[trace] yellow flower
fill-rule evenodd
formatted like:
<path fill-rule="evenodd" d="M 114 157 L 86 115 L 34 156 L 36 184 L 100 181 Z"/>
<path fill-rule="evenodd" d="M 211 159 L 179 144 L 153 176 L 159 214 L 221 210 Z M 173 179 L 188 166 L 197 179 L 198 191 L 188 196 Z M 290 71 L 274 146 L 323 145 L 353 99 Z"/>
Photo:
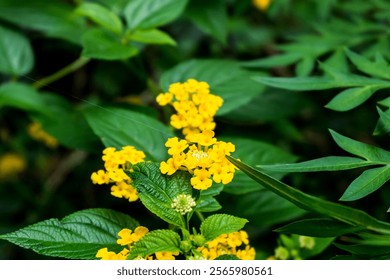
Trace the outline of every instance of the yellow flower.
<path fill-rule="evenodd" d="M 117 241 L 118 244 L 123 246 L 127 245 L 131 245 L 131 244 L 136 242 L 141 239 L 144 235 L 146 235 L 149 231 L 146 227 L 140 226 L 134 230 L 134 232 L 131 230 L 126 228 L 121 230 L 118 234 L 119 238 L 120 237 Z"/>
<path fill-rule="evenodd" d="M 193 79 L 190 79 L 183 83 L 177 83 L 171 84 L 167 93 L 162 93 L 157 96 L 156 100 L 159 105 L 164 106 L 168 104 L 172 105 L 176 112 L 177 113 L 171 116 L 170 124 L 177 129 L 183 129 L 183 134 L 187 136 L 193 133 L 198 133 L 204 130 L 212 130 L 216 127 L 213 118 L 217 111 L 223 105 L 223 100 L 218 96 L 211 94 L 207 83 L 197 81 Z"/>
<path fill-rule="evenodd" d="M 271 4 L 271 0 L 252 0 L 253 5 L 258 8 L 258 9 L 263 11 L 267 10 L 270 4 Z"/>
<path fill-rule="evenodd" d="M 159 260 L 175 260 L 175 256 L 178 256 L 179 254 L 179 252 L 156 252 L 155 255 L 156 255 L 156 259 Z"/>
<path fill-rule="evenodd" d="M 13 153 L 7 153 L 0 157 L 0 179 L 6 179 L 10 177 L 12 177 L 22 172 L 26 167 L 26 162 L 24 158 L 20 155 Z"/>
<path fill-rule="evenodd" d="M 212 260 L 222 255 L 227 254 L 235 255 L 239 258 L 245 260 L 255 260 L 255 249 L 249 246 L 248 236 L 245 231 L 241 230 L 241 231 L 228 234 L 223 234 L 219 236 L 215 239 L 211 241 L 207 242 L 205 246 L 199 247 L 196 249 L 207 259 Z"/>
<path fill-rule="evenodd" d="M 135 188 L 131 184 L 132 181 L 125 171 L 132 172 L 131 166 L 140 162 L 144 161 L 145 155 L 142 151 L 138 151 L 132 146 L 125 146 L 120 151 L 113 147 L 104 148 L 102 159 L 104 163 L 105 170 L 100 170 L 91 174 L 91 179 L 94 184 L 103 184 L 116 183 L 111 188 L 111 194 L 116 197 L 121 198 L 125 198 L 131 202 L 138 199 L 138 194 Z"/>
<path fill-rule="evenodd" d="M 58 146 L 58 142 L 56 138 L 44 131 L 40 124 L 36 122 L 34 122 L 30 124 L 27 129 L 28 130 L 28 134 L 34 139 L 43 143 L 50 148 L 54 148 Z"/>
<path fill-rule="evenodd" d="M 191 185 L 196 189 L 201 190 L 205 190 L 211 187 L 212 183 L 212 181 L 213 180 L 209 179 L 210 175 L 208 171 L 205 169 L 197 169 L 193 172 L 195 176 L 191 178 Z"/>
<path fill-rule="evenodd" d="M 115 252 L 110 251 L 109 252 L 107 248 L 103 248 L 99 250 L 96 255 L 96 258 L 100 258 L 102 260 L 126 260 L 129 252 L 129 250 L 125 248 L 120 253 L 116 254 Z"/>

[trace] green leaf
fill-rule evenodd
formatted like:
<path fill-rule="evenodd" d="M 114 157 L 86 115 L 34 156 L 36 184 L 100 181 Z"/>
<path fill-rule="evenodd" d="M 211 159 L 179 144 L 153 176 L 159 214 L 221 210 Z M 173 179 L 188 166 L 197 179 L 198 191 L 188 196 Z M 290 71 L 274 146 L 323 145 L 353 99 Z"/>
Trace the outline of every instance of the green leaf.
<path fill-rule="evenodd" d="M 297 76 L 300 77 L 308 76 L 312 71 L 315 65 L 316 60 L 315 57 L 308 56 L 304 56 L 300 62 L 296 64 L 296 66 L 295 71 Z"/>
<path fill-rule="evenodd" d="M 95 133 L 102 141 L 106 147 L 114 147 L 118 149 L 124 146 L 131 145 L 145 153 L 150 160 L 157 161 L 161 161 L 167 159 L 167 152 L 164 143 L 167 138 L 172 137 L 172 133 L 169 128 L 158 121 L 150 117 L 143 114 L 123 109 L 116 108 L 96 107 L 90 107 L 85 110 L 84 113 L 88 122 Z"/>
<path fill-rule="evenodd" d="M 168 23 L 172 21 L 178 17 L 182 13 L 184 9 L 187 4 L 188 0 L 161 0 L 157 1 L 153 0 L 133 0 L 129 2 L 124 11 L 124 15 L 127 22 L 127 26 L 132 30 L 139 29 L 149 29 L 157 27 Z"/>
<path fill-rule="evenodd" d="M 264 170 L 276 172 L 307 172 L 330 171 L 344 170 L 373 165 L 384 164 L 380 162 L 374 162 L 368 161 L 358 158 L 351 157 L 333 156 L 326 157 L 302 162 L 297 163 L 287 164 L 263 165 L 259 165 L 255 166 Z"/>
<path fill-rule="evenodd" d="M 19 76 L 24 75 L 30 72 L 34 64 L 34 57 L 32 49 L 30 43 L 27 38 L 23 35 L 14 31 L 5 28 L 0 25 L 0 72 L 5 74 Z"/>
<path fill-rule="evenodd" d="M 376 91 L 383 87 L 377 86 L 366 86 L 364 87 L 352 88 L 344 90 L 333 98 L 325 107 L 333 110 L 340 111 L 347 111 L 352 109 L 360 105 L 370 98 Z"/>
<path fill-rule="evenodd" d="M 202 223 L 200 227 L 201 234 L 206 238 L 206 242 L 213 240 L 222 234 L 226 234 L 241 230 L 248 221 L 248 220 L 225 214 L 214 214 L 214 215 L 207 217 Z"/>
<path fill-rule="evenodd" d="M 265 58 L 248 61 L 241 62 L 240 65 L 244 67 L 253 68 L 260 68 L 262 67 L 267 68 L 271 68 L 281 66 L 289 65 L 294 63 L 298 61 L 302 58 L 303 55 L 298 53 L 285 53 L 281 54 L 278 54 L 270 56 Z"/>
<path fill-rule="evenodd" d="M 113 33 L 105 30 L 96 28 L 88 31 L 84 34 L 82 42 L 83 48 L 82 56 L 97 59 L 110 60 L 127 59 L 134 56 L 138 54 L 138 50 L 134 47 L 127 44 L 121 42 L 119 37 Z"/>
<path fill-rule="evenodd" d="M 187 8 L 186 13 L 193 22 L 204 32 L 214 37 L 222 43 L 225 44 L 227 35 L 228 23 L 228 19 L 226 3 L 224 0 L 216 0 L 212 1 L 204 0 L 199 0 L 195 1 L 190 1 L 190 2 Z"/>
<path fill-rule="evenodd" d="M 382 59 L 376 62 L 372 62 L 370 61 L 366 58 L 347 49 L 346 48 L 346 53 L 348 57 L 352 62 L 358 69 L 359 70 L 368 75 L 385 79 L 390 79 L 390 73 L 389 75 L 390 67 L 382 58 Z"/>
<path fill-rule="evenodd" d="M 80 44 L 82 34 L 86 31 L 87 27 L 84 20 L 78 17 L 75 17 L 73 13 L 75 7 L 64 1 L 58 1 L 36 0 L 32 1 L 18 0 L 2 0 L 0 3 L 0 19 L 7 21 L 21 27 L 42 32 L 49 37 L 64 39 L 77 44 Z"/>
<path fill-rule="evenodd" d="M 331 202 L 309 195 L 291 187 L 258 170 L 255 169 L 233 158 L 228 157 L 231 162 L 255 181 L 261 184 L 268 189 L 274 192 L 278 195 L 290 201 L 299 207 L 308 211 L 314 212 L 340 221 L 355 226 L 360 226 L 375 232 L 389 234 L 390 232 L 390 224 L 377 220 L 363 211 Z"/>
<path fill-rule="evenodd" d="M 237 62 L 233 61 L 210 59 L 205 59 L 201 60 L 192 60 L 186 61 L 165 72 L 160 79 L 160 84 L 163 90 L 167 91 L 170 84 L 177 82 L 184 82 L 190 78 L 209 83 L 210 87 L 212 93 L 223 98 L 224 102 L 223 106 L 218 110 L 217 115 L 220 116 L 228 114 L 231 111 L 247 103 L 262 92 L 263 88 L 249 78 L 250 72 L 242 69 Z"/>
<path fill-rule="evenodd" d="M 115 242 L 118 238 L 117 233 L 125 227 L 133 230 L 140 224 L 131 217 L 122 213 L 107 209 L 88 209 L 71 214 L 60 221 L 57 219 L 51 219 L 40 222 L 11 233 L 1 235 L 0 238 L 8 241 L 24 248 L 31 249 L 39 254 L 49 256 L 76 259 L 94 259 L 98 250 L 106 247 L 110 250 L 119 251 L 123 248 Z"/>
<path fill-rule="evenodd" d="M 390 179 L 390 164 L 385 166 L 371 169 L 365 171 L 349 185 L 347 189 L 339 200 L 346 201 L 351 201 L 359 199 L 364 197 L 380 188 L 380 187 Z"/>
<path fill-rule="evenodd" d="M 379 135 L 386 134 L 390 132 L 390 111 L 388 110 L 387 109 L 384 113 L 380 108 L 377 108 L 378 114 L 379 112 L 380 117 L 373 133 L 375 135 Z"/>
<path fill-rule="evenodd" d="M 214 196 L 218 195 L 223 189 L 225 187 L 221 184 L 215 184 L 215 183 L 208 189 L 200 192 L 199 198 L 197 200 L 197 204 L 195 208 L 195 211 L 202 212 L 213 212 L 218 210 L 222 208 L 222 207 L 214 197 Z"/>
<path fill-rule="evenodd" d="M 361 244 L 348 245 L 340 244 L 335 244 L 335 246 L 343 250 L 347 251 L 360 258 L 366 260 L 371 259 L 375 260 L 386 259 L 390 259 L 390 246 L 380 246 Z"/>
<path fill-rule="evenodd" d="M 357 141 L 344 136 L 332 130 L 329 130 L 334 140 L 340 148 L 350 153 L 364 158 L 369 161 L 386 163 L 390 163 L 390 152 L 387 151 L 380 148 Z"/>
<path fill-rule="evenodd" d="M 121 20 L 117 15 L 103 6 L 99 4 L 91 3 L 87 2 L 83 2 L 75 11 L 76 14 L 87 17 L 88 18 L 106 29 L 118 34 L 119 36 L 122 32 L 123 28 Z"/>
<path fill-rule="evenodd" d="M 335 237 L 350 233 L 356 232 L 362 229 L 362 227 L 351 226 L 351 225 L 338 221 L 326 218 L 315 218 L 311 219 L 306 219 L 291 223 L 275 230 L 278 232 L 283 233 L 297 234 L 299 235 L 317 237 Z"/>
<path fill-rule="evenodd" d="M 24 110 L 35 112 L 45 113 L 47 110 L 47 105 L 41 95 L 35 89 L 30 86 L 26 84 L 15 82 L 11 82 L 0 85 L 0 106 L 9 106 Z"/>
<path fill-rule="evenodd" d="M 129 39 L 130 40 L 148 44 L 163 44 L 175 46 L 176 44 L 175 40 L 168 34 L 167 33 L 157 29 L 153 29 L 141 30 L 139 29 L 132 32 L 125 37 Z"/>
<path fill-rule="evenodd" d="M 134 245 L 128 256 L 128 259 L 133 259 L 139 257 L 145 257 L 149 255 L 153 254 L 157 252 L 180 252 L 180 236 L 175 232 L 171 230 L 155 230 L 150 232 L 143 237 L 137 242 Z"/>
<path fill-rule="evenodd" d="M 147 209 L 162 219 L 170 224 L 177 226 L 181 228 L 185 228 L 185 220 L 181 214 L 171 207 L 174 199 L 180 194 L 192 195 L 192 187 L 190 183 L 190 173 L 183 171 L 178 171 L 171 175 L 170 176 L 161 174 L 158 163 L 144 162 L 133 166 L 134 172 L 129 174 L 133 180 L 132 184 L 137 190 L 140 199 Z"/>
<path fill-rule="evenodd" d="M 236 148 L 234 154 L 235 157 L 253 165 L 260 164 L 289 163 L 296 161 L 297 157 L 275 146 L 265 142 L 247 138 L 235 137 L 225 137 L 223 136 L 218 138 L 224 141 L 233 143 Z M 243 173 L 239 171 L 235 173 L 233 181 L 224 187 L 224 191 L 233 194 L 241 194 L 250 193 L 254 191 L 262 190 L 263 188 Z M 281 173 L 277 174 L 280 178 Z"/>
<path fill-rule="evenodd" d="M 321 90 L 342 87 L 356 87 L 373 86 L 390 87 L 390 83 L 382 80 L 374 79 L 369 78 L 361 76 L 349 74 L 344 76 L 337 79 L 331 77 L 323 76 L 319 77 L 317 76 L 307 77 L 285 78 L 280 78 L 257 76 L 251 77 L 256 81 L 262 84 L 278 88 L 296 91 L 303 90 L 301 91 Z"/>
<path fill-rule="evenodd" d="M 223 254 L 225 255 L 222 255 L 214 259 L 215 260 L 241 260 L 235 255 Z"/>

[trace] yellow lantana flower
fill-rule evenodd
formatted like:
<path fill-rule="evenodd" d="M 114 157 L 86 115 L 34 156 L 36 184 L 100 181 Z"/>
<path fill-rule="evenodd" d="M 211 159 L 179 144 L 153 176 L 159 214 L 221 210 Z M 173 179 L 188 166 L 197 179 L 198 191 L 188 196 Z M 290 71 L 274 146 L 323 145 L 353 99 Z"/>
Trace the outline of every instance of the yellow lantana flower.
<path fill-rule="evenodd" d="M 91 179 L 94 184 L 103 184 L 116 183 L 111 188 L 111 194 L 116 197 L 120 198 L 124 198 L 130 201 L 134 201 L 138 199 L 138 194 L 135 188 L 131 185 L 132 179 L 127 175 L 125 171 L 131 171 L 131 166 L 140 162 L 144 161 L 145 155 L 142 151 L 138 151 L 132 146 L 125 146 L 121 150 L 117 150 L 113 147 L 109 147 L 103 150 L 103 154 L 102 159 L 104 163 L 105 170 L 99 170 L 91 174 Z"/>

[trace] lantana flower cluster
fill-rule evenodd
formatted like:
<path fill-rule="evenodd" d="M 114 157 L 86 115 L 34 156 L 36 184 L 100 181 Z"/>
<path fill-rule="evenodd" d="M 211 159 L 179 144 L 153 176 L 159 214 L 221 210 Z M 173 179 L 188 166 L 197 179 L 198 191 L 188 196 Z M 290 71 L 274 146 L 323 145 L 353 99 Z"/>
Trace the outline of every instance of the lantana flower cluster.
<path fill-rule="evenodd" d="M 186 170 L 194 176 L 191 179 L 191 185 L 196 189 L 201 190 L 205 190 L 211 187 L 213 181 L 217 183 L 221 183 L 226 184 L 232 181 L 235 169 L 233 165 L 225 157 L 235 151 L 235 146 L 231 143 L 227 143 L 222 141 L 218 141 L 214 137 L 214 131 L 207 130 L 202 132 L 189 135 L 189 140 L 180 140 L 176 137 L 170 138 L 165 144 L 168 148 L 168 154 L 172 156 L 165 162 L 161 162 L 160 167 L 160 171 L 164 174 L 172 175 L 174 173 L 178 170 Z"/>
<path fill-rule="evenodd" d="M 231 182 L 236 168 L 225 158 L 235 151 L 235 146 L 229 142 L 217 141 L 214 131 L 215 127 L 214 117 L 218 109 L 222 106 L 223 101 L 220 97 L 210 93 L 209 85 L 205 82 L 200 82 L 193 79 L 190 79 L 183 83 L 175 83 L 170 86 L 168 93 L 162 93 L 157 96 L 157 103 L 162 106 L 171 104 L 177 113 L 171 116 L 171 124 L 174 128 L 181 129 L 186 140 L 181 140 L 177 137 L 169 138 L 165 145 L 168 149 L 168 153 L 171 157 L 166 161 L 160 164 L 160 170 L 163 174 L 172 175 L 178 170 L 185 170 L 192 174 L 191 185 L 196 189 L 201 190 L 205 190 L 211 187 L 213 182 L 227 184 Z"/>
<path fill-rule="evenodd" d="M 213 240 L 206 243 L 205 246 L 199 247 L 197 250 L 203 255 L 205 259 L 212 260 L 218 257 L 226 254 L 235 255 L 239 258 L 243 260 L 255 260 L 255 249 L 249 245 L 248 235 L 246 231 L 242 230 L 228 234 L 223 234 Z"/>
<path fill-rule="evenodd" d="M 117 239 L 117 244 L 126 247 L 118 253 L 112 251 L 108 251 L 108 248 L 102 248 L 97 252 L 96 257 L 102 260 L 126 260 L 134 245 L 138 241 L 149 232 L 148 228 L 143 226 L 139 226 L 133 231 L 130 229 L 124 228 L 118 233 L 119 239 Z M 175 256 L 179 255 L 179 252 L 157 252 L 153 255 L 147 256 L 141 259 L 150 260 L 154 259 L 159 260 L 174 260 Z"/>
<path fill-rule="evenodd" d="M 99 170 L 91 174 L 91 179 L 94 184 L 100 184 L 98 185 L 114 183 L 114 184 L 111 188 L 111 194 L 116 197 L 128 199 L 130 202 L 138 200 L 138 194 L 135 188 L 131 185 L 132 179 L 127 175 L 125 171 L 132 172 L 132 165 L 139 163 L 144 161 L 145 155 L 142 151 L 138 151 L 132 146 L 126 146 L 119 150 L 114 149 L 116 148 L 111 147 L 104 149 L 102 158 L 104 162 L 105 170 Z"/>
<path fill-rule="evenodd" d="M 214 116 L 223 103 L 223 99 L 220 97 L 210 93 L 209 85 L 205 82 L 199 82 L 193 79 L 190 79 L 183 83 L 178 82 L 170 85 L 168 92 L 159 94 L 156 99 L 157 103 L 161 106 L 169 104 L 175 109 L 176 113 L 171 116 L 170 123 L 175 129 L 182 129 L 182 133 L 186 136 L 206 130 L 214 130 L 216 125 L 214 121 Z"/>

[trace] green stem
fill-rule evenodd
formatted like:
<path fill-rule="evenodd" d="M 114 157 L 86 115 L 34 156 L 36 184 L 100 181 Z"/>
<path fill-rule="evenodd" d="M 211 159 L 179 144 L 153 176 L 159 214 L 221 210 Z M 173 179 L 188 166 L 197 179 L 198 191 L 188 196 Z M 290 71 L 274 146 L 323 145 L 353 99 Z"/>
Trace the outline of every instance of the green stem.
<path fill-rule="evenodd" d="M 59 79 L 80 68 L 90 61 L 90 58 L 87 58 L 81 57 L 76 60 L 53 74 L 43 78 L 39 80 L 32 84 L 32 85 L 35 89 L 39 89 Z"/>
<path fill-rule="evenodd" d="M 197 215 L 201 222 L 203 222 L 205 219 L 202 213 L 197 211 L 195 211 L 196 215 Z"/>

